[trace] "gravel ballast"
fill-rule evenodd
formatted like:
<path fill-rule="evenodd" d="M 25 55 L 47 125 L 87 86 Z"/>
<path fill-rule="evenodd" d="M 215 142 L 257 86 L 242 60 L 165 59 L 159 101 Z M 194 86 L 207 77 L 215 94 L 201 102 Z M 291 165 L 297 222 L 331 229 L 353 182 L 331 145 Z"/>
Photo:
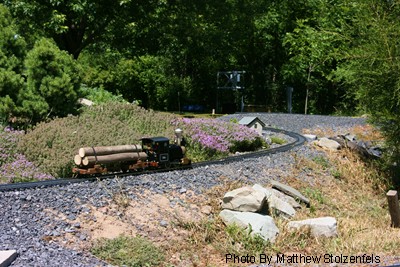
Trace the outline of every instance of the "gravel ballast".
<path fill-rule="evenodd" d="M 288 152 L 274 154 L 253 159 L 213 166 L 205 166 L 194 169 L 153 174 L 144 174 L 139 176 L 108 180 L 100 182 L 88 182 L 59 187 L 41 188 L 10 192 L 0 192 L 0 250 L 17 250 L 19 255 L 11 266 L 106 266 L 108 265 L 90 254 L 76 248 L 77 244 L 70 244 L 62 238 L 66 233 L 75 234 L 78 240 L 84 241 L 89 237 L 78 232 L 79 224 L 71 223 L 78 216 L 84 213 L 90 214 L 90 206 L 99 207 L 106 205 L 113 194 L 119 190 L 127 190 L 131 192 L 139 192 L 146 189 L 159 194 L 174 191 L 182 193 L 191 190 L 199 194 L 219 183 L 218 178 L 222 176 L 235 180 L 242 180 L 247 183 L 264 183 L 271 179 L 278 180 L 289 172 L 295 162 L 294 154 L 309 157 L 314 157 L 319 153 L 308 146 L 302 146 Z M 304 128 L 311 128 L 328 126 L 343 131 L 353 126 L 365 123 L 365 119 L 357 118 L 317 116 L 309 116 L 289 114 L 252 113 L 250 114 L 238 114 L 221 117 L 221 120 L 239 119 L 245 116 L 256 116 L 269 125 L 291 131 L 300 132 Z M 312 179 L 305 173 L 298 177 L 312 183 Z M 130 198 L 135 199 L 135 194 L 131 193 Z M 53 215 L 62 213 L 64 217 Z"/>

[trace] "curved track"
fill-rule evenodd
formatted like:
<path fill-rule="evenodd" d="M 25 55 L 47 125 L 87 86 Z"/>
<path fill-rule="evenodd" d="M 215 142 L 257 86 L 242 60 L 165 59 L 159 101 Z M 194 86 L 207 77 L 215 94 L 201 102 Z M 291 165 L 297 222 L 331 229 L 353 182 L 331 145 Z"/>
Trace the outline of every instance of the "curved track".
<path fill-rule="evenodd" d="M 103 175 L 83 178 L 64 178 L 53 180 L 40 181 L 36 182 L 31 182 L 8 184 L 0 184 L 0 191 L 14 191 L 33 188 L 41 188 L 53 186 L 59 186 L 88 181 L 93 181 L 106 179 L 113 178 L 116 176 L 122 177 L 123 176 L 135 176 L 140 175 L 146 173 L 146 174 L 158 172 L 165 172 L 171 170 L 159 169 L 161 170 L 156 170 L 141 172 L 120 173 Z M 272 154 L 287 151 L 299 146 L 303 145 L 306 140 L 303 136 L 297 133 L 273 128 L 267 128 L 265 129 L 272 132 L 281 133 L 287 135 L 295 139 L 295 141 L 282 146 L 265 150 L 233 156 L 232 156 L 219 160 L 210 161 L 194 163 L 189 167 L 184 167 L 180 169 L 193 168 L 210 165 L 222 164 L 226 164 L 235 161 L 239 161 L 248 158 L 253 158 Z M 172 170 L 177 170 L 176 168 Z"/>

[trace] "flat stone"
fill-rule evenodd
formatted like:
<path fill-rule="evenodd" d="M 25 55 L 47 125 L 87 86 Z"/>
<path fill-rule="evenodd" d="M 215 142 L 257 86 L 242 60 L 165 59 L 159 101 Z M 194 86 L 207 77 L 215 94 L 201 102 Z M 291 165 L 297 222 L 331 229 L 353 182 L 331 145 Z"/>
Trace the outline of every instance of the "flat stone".
<path fill-rule="evenodd" d="M 228 210 L 222 210 L 219 215 L 223 221 L 227 224 L 236 224 L 239 228 L 248 229 L 250 225 L 252 231 L 251 234 L 254 235 L 260 235 L 263 239 L 272 243 L 274 242 L 279 232 L 279 230 L 275 224 L 273 218 L 267 215 L 262 215 L 257 213 L 247 212 L 240 212 Z"/>
<path fill-rule="evenodd" d="M 325 137 L 324 137 L 322 138 L 321 138 L 317 141 L 317 145 L 321 147 L 332 151 L 336 151 L 340 149 L 341 147 L 341 145 L 336 141 L 329 139 Z"/>
<path fill-rule="evenodd" d="M 317 237 L 332 237 L 337 236 L 337 222 L 335 218 L 333 217 L 319 217 L 321 218 L 316 218 L 299 221 L 292 221 L 287 224 L 288 229 L 298 229 L 305 226 L 306 227 L 310 227 L 311 233 L 312 236 Z"/>
<path fill-rule="evenodd" d="M 299 191 L 290 186 L 286 185 L 274 180 L 271 180 L 270 182 L 273 188 L 274 188 L 300 201 L 304 203 L 309 207 L 310 205 L 310 200 L 299 192 Z"/>
<path fill-rule="evenodd" d="M 283 193 L 280 191 L 274 188 L 272 188 L 272 192 L 279 198 L 291 205 L 294 209 L 301 209 L 302 207 L 299 202 L 298 202 L 292 197 Z"/>
<path fill-rule="evenodd" d="M 0 267 L 6 267 L 8 266 L 16 259 L 17 255 L 17 251 L 15 250 L 7 250 L 5 251 L 0 251 Z"/>
<path fill-rule="evenodd" d="M 269 215 L 270 214 L 274 213 L 288 219 L 292 218 L 295 214 L 296 213 L 293 207 L 288 203 L 274 194 L 271 188 L 265 188 L 258 184 L 255 184 L 253 187 L 254 189 L 259 191 L 265 194 L 267 198 L 267 202 L 269 211 Z"/>
<path fill-rule="evenodd" d="M 256 212 L 262 209 L 264 205 L 266 200 L 266 196 L 262 193 L 256 190 L 249 186 L 244 187 L 240 188 L 227 192 L 224 196 L 222 202 L 222 209 L 228 209 L 236 211 L 251 212 Z"/>

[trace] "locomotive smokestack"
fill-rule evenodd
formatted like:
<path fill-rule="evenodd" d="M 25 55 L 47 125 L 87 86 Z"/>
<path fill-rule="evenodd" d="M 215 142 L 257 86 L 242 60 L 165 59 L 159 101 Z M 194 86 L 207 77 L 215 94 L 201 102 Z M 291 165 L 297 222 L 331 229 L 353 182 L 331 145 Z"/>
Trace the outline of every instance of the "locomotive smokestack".
<path fill-rule="evenodd" d="M 183 131 L 182 129 L 178 128 L 175 131 L 175 143 L 176 145 L 181 146 Z"/>

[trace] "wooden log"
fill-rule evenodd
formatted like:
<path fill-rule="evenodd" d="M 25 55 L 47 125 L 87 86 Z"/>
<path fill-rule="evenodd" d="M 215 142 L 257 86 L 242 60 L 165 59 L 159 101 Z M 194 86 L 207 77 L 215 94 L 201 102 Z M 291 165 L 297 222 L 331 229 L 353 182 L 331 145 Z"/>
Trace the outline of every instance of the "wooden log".
<path fill-rule="evenodd" d="M 399 228 L 400 226 L 400 211 L 398 198 L 398 194 L 396 190 L 389 190 L 386 195 L 387 197 L 390 215 L 391 217 L 391 226 L 397 228 Z"/>
<path fill-rule="evenodd" d="M 82 164 L 85 166 L 89 166 L 93 165 L 97 163 L 102 164 L 117 162 L 133 162 L 139 160 L 143 160 L 147 159 L 147 154 L 144 152 L 132 152 L 130 153 L 122 153 L 105 155 L 95 156 L 85 156 L 82 160 Z"/>
<path fill-rule="evenodd" d="M 83 158 L 86 156 L 103 155 L 132 152 L 138 152 L 142 151 L 142 149 L 141 145 L 120 145 L 116 146 L 106 146 L 90 147 L 86 147 L 80 148 L 78 154 Z"/>
<path fill-rule="evenodd" d="M 74 158 L 74 163 L 77 165 L 81 165 L 82 163 L 82 157 L 79 155 L 75 155 Z"/>

